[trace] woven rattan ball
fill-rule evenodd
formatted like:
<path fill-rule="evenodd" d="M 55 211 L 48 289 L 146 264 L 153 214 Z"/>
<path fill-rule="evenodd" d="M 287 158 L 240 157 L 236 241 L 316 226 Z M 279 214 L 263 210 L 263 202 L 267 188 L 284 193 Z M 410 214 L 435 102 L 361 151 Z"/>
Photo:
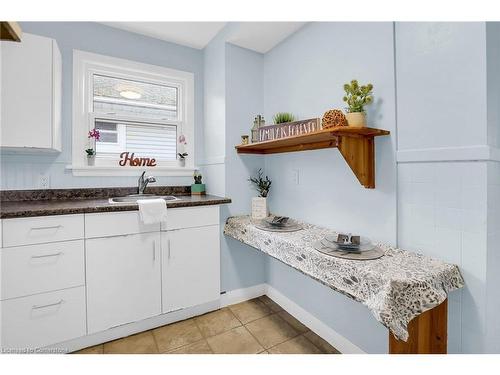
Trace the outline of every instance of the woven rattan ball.
<path fill-rule="evenodd" d="M 346 126 L 348 125 L 347 120 L 344 114 L 341 110 L 336 109 L 332 110 L 326 111 L 322 119 L 322 127 L 324 128 L 328 128 L 340 126 Z"/>

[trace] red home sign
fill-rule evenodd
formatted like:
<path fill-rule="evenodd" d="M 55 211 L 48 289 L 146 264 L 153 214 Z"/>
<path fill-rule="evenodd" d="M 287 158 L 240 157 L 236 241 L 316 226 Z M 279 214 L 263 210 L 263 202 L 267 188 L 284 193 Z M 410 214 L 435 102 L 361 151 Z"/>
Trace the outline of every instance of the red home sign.
<path fill-rule="evenodd" d="M 129 152 L 122 152 L 120 155 L 121 160 L 119 161 L 119 165 L 122 166 L 126 166 L 128 161 L 130 166 L 143 166 L 152 167 L 156 166 L 156 159 L 154 158 L 149 158 L 143 157 L 135 158 L 133 153 L 132 152 L 129 156 Z"/>

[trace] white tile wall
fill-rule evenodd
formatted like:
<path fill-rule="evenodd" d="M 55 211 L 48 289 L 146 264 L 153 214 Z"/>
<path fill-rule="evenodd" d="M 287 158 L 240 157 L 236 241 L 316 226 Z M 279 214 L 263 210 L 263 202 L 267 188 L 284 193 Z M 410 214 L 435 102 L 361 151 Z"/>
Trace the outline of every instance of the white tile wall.
<path fill-rule="evenodd" d="M 466 288 L 449 294 L 449 352 L 480 352 L 484 341 L 486 310 L 487 250 L 487 229 L 488 203 L 487 162 L 431 162 L 427 163 L 403 163 L 398 165 L 398 247 L 419 252 L 458 265 L 466 282 Z M 500 182 L 500 171 L 496 181 Z"/>

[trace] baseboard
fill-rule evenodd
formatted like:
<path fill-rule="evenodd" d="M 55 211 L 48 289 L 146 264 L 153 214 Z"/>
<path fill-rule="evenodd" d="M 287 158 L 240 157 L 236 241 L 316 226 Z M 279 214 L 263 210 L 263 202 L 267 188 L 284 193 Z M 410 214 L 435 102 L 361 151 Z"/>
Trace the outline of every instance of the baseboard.
<path fill-rule="evenodd" d="M 367 354 L 364 351 L 343 336 L 338 333 L 330 327 L 274 288 L 267 284 L 263 283 L 255 286 L 229 291 L 221 295 L 221 307 L 245 301 L 266 294 L 277 303 L 282 306 L 285 310 L 310 329 L 344 354 Z"/>
<path fill-rule="evenodd" d="M 343 336 L 338 333 L 313 315 L 277 290 L 265 283 L 253 286 L 229 291 L 221 295 L 220 300 L 214 301 L 190 308 L 180 310 L 132 323 L 117 327 L 111 329 L 53 345 L 45 348 L 56 348 L 63 352 L 72 352 L 81 349 L 117 339 L 148 330 L 178 321 L 186 319 L 233 304 L 243 302 L 263 295 L 267 295 L 277 303 L 282 306 L 285 310 L 310 329 L 344 354 L 365 354 L 365 352 Z"/>
<path fill-rule="evenodd" d="M 364 351 L 317 318 L 287 297 L 277 290 L 267 284 L 267 290 L 266 294 L 273 300 L 280 305 L 290 314 L 337 349 L 344 354 L 367 354 Z"/>
<path fill-rule="evenodd" d="M 220 299 L 221 307 L 224 307 L 229 305 L 238 303 L 254 298 L 256 298 L 265 294 L 267 290 L 267 284 L 262 283 L 264 284 L 260 284 L 246 288 L 237 289 L 235 290 L 225 292 L 227 293 L 222 294 Z"/>
<path fill-rule="evenodd" d="M 209 312 L 220 308 L 220 301 L 216 300 L 200 305 L 189 308 L 179 310 L 164 314 L 140 321 L 116 327 L 103 331 L 53 345 L 48 346 L 43 349 L 58 349 L 58 352 L 64 353 L 68 353 L 96 345 L 114 340 L 159 327 L 164 325 L 183 320 Z"/>

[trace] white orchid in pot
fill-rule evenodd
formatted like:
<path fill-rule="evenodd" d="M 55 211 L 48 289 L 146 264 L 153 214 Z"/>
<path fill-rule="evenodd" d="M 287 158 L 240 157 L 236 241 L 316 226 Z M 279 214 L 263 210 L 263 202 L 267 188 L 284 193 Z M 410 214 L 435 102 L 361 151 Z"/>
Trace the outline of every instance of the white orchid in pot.
<path fill-rule="evenodd" d="M 186 158 L 188 154 L 185 150 L 185 145 L 187 145 L 186 138 L 182 133 L 178 138 L 178 154 L 177 152 L 178 162 L 180 167 L 185 167 L 186 162 Z"/>

